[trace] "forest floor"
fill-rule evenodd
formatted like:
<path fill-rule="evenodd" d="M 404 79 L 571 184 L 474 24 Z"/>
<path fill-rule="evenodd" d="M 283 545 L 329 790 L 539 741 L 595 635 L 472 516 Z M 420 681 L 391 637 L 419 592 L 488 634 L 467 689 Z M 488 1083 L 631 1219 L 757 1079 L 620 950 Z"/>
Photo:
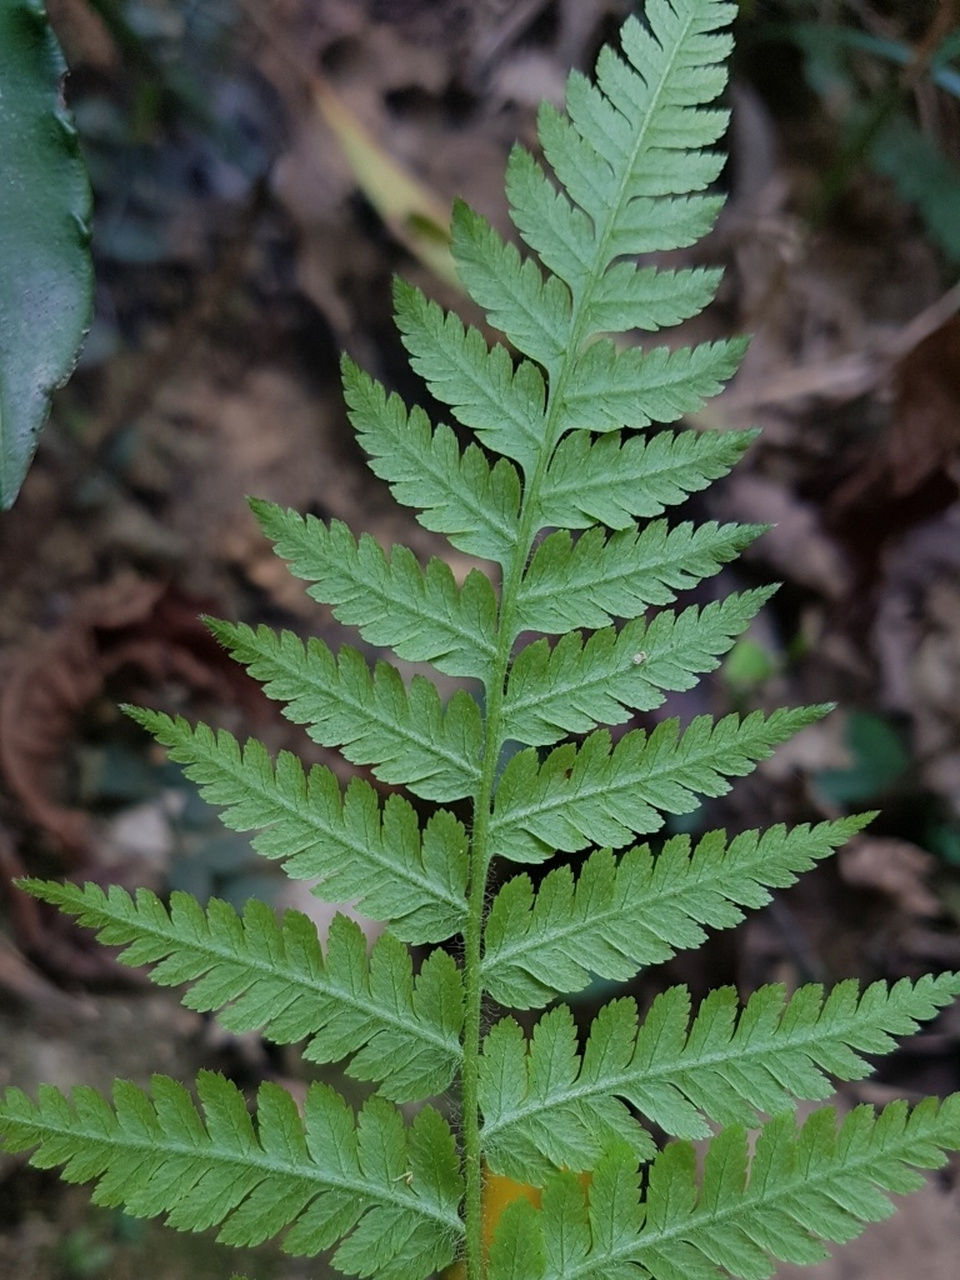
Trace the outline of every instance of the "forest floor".
<path fill-rule="evenodd" d="M 391 325 L 391 277 L 396 272 L 477 321 L 451 281 L 437 277 L 425 238 L 391 206 L 390 162 L 415 175 L 424 219 L 460 195 L 507 231 L 502 167 L 515 138 L 534 146 L 536 102 L 561 99 L 567 69 L 588 66 L 630 7 L 626 0 L 258 0 L 199 6 L 173 0 L 131 0 L 123 6 L 143 56 L 133 60 L 88 0 L 49 0 L 73 72 L 70 89 L 97 194 L 98 315 L 79 369 L 60 396 L 18 503 L 0 523 L 0 1084 L 89 1083 L 215 1066 L 245 1084 L 303 1074 L 292 1055 L 226 1033 L 153 990 L 10 885 L 23 871 L 220 895 L 238 904 L 253 893 L 328 918 L 329 910 L 257 864 L 246 839 L 223 831 L 192 788 L 116 707 L 131 701 L 209 721 L 343 771 L 230 664 L 202 627 L 202 613 L 337 637 L 332 616 L 309 601 L 262 539 L 244 499 L 255 494 L 448 559 L 461 575 L 470 563 L 413 521 L 366 468 L 343 409 L 337 370 L 342 350 L 411 401 L 421 395 Z M 945 258 L 885 178 L 836 168 L 836 130 L 789 47 L 751 41 L 734 64 L 727 207 L 707 242 L 669 257 L 670 265 L 720 263 L 727 269 L 716 304 L 668 339 L 672 344 L 750 331 L 753 343 L 732 386 L 689 425 L 763 429 L 741 467 L 683 514 L 774 524 L 743 561 L 708 584 L 712 594 L 772 580 L 785 584 L 728 664 L 691 694 L 671 698 L 658 717 L 833 700 L 839 708 L 695 821 L 737 830 L 879 808 L 871 831 L 732 933 L 637 984 L 642 1003 L 667 981 L 685 980 L 697 996 L 714 984 L 889 979 L 960 968 L 960 298 Z M 87 1193 L 0 1156 L 0 1275 L 30 1280 L 133 1280 L 149 1260 L 151 1280 L 226 1280 L 236 1269 L 263 1280 L 325 1275 L 266 1249 L 247 1257 L 89 1207 Z M 887 1222 L 805 1275 L 810 1280 L 955 1280 L 960 1249 L 960 1170 L 948 1169 Z M 925 1030 L 866 1084 L 840 1088 L 840 1106 L 960 1089 L 960 1009 Z M 960 152 L 960 130 L 946 113 L 943 143 Z M 844 182 L 826 202 L 823 176 L 840 171 Z"/>

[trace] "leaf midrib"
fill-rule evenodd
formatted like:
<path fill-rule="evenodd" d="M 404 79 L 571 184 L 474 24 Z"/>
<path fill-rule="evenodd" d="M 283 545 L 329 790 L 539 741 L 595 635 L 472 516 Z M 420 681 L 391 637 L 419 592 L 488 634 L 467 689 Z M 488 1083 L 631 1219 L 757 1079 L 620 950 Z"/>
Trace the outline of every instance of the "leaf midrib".
<path fill-rule="evenodd" d="M 725 1048 L 699 1055 L 689 1065 L 683 1062 L 686 1044 L 672 1061 L 649 1066 L 612 1073 L 600 1080 L 582 1082 L 554 1093 L 547 1099 L 534 1099 L 500 1117 L 484 1129 L 485 1135 L 495 1134 L 510 1127 L 569 1104 L 581 1102 L 594 1096 L 613 1095 L 624 1097 L 622 1090 L 638 1083 L 650 1083 L 665 1075 L 668 1083 L 675 1084 L 688 1103 L 704 1116 L 710 1113 L 687 1096 L 677 1078 L 693 1070 L 714 1069 L 733 1059 L 739 1062 L 783 1052 L 802 1051 L 811 1045 L 822 1045 L 838 1041 L 853 1052 L 858 1052 L 844 1037 L 848 1031 L 856 1031 L 858 1022 L 863 1022 L 858 1004 L 856 1013 L 843 1021 L 838 1031 L 832 1029 L 829 1036 L 816 1034 L 820 1021 L 803 1029 L 805 1034 L 789 1033 L 789 1043 L 784 1043 L 785 1035 L 766 1044 L 742 1045 L 737 1042 L 737 1028 Z M 824 1071 L 812 1057 L 811 1064 L 816 1070 Z M 692 1021 L 685 1032 L 688 1041 L 692 1028 Z M 759 1110 L 746 1098 L 741 1099 L 754 1109 Z M 781 1014 L 787 1010 L 789 1004 L 783 1004 Z M 790 1091 L 774 1078 L 779 1087 Z"/>
<path fill-rule="evenodd" d="M 328 827 L 320 822 L 313 807 L 302 809 L 275 786 L 271 789 L 250 778 L 243 768 L 243 755 L 236 766 L 224 757 L 205 750 L 204 755 L 220 771 L 229 775 L 248 795 L 252 793 L 280 808 L 284 817 L 290 817 L 350 850 L 362 861 L 370 861 L 388 871 L 392 877 L 405 881 L 422 892 L 424 898 L 439 902 L 462 912 L 464 899 L 451 891 L 447 891 L 425 877 L 417 875 L 407 863 L 381 855 L 366 844 L 350 838 L 345 822 L 338 828 L 332 824 Z M 322 766 L 313 766 L 334 779 L 339 795 L 341 820 L 347 800 L 333 774 Z M 306 855 L 310 846 L 274 856 L 283 861 Z M 318 877 L 323 882 L 335 879 L 338 873 L 336 869 Z M 302 774 L 305 791 L 309 794 L 310 774 Z M 379 835 L 383 840 L 382 811 L 378 811 Z M 263 827 L 267 831 L 283 819 L 277 817 Z M 275 779 L 275 764 L 271 761 L 271 774 Z M 198 743 L 199 739 L 194 735 L 193 742 Z"/>
<path fill-rule="evenodd" d="M 382 700 L 378 699 L 376 673 L 370 673 L 370 687 L 375 701 L 355 697 L 345 681 L 338 657 L 328 650 L 329 655 L 336 666 L 338 679 L 336 698 L 346 708 L 355 713 L 358 721 L 364 720 L 375 728 L 387 727 L 393 734 L 419 749 L 427 756 L 433 756 L 454 769 L 468 785 L 461 794 L 465 795 L 480 778 L 480 767 L 446 746 L 444 737 L 434 739 L 418 733 L 413 722 L 408 691 L 404 689 L 404 698 L 409 720 L 404 723 L 384 717 Z M 319 683 L 309 672 L 305 675 L 298 667 L 295 659 L 289 659 L 285 648 L 279 644 L 273 653 L 266 655 L 267 661 L 273 662 L 302 690 L 286 701 L 290 710 L 294 703 L 308 700 L 309 694 L 302 691 Z M 343 734 L 334 735 L 346 751 L 362 738 L 369 736 L 369 728 L 361 728 L 353 739 Z M 320 728 L 330 716 L 315 719 L 305 710 L 296 714 L 297 721 Z M 438 701 L 444 735 L 449 731 L 449 713 Z M 429 781 L 441 772 L 435 767 L 432 772 L 413 778 L 413 784 Z M 309 646 L 300 650 L 304 660 L 303 665 L 309 669 L 311 658 Z M 278 676 L 268 676 L 267 688 Z M 390 764 L 375 757 L 380 764 Z"/>
<path fill-rule="evenodd" d="M 292 967 L 271 966 L 269 960 L 237 955 L 225 944 L 217 945 L 206 921 L 207 929 L 202 945 L 184 940 L 176 931 L 172 920 L 166 916 L 170 926 L 166 929 L 154 924 L 138 910 L 135 921 L 121 912 L 110 912 L 108 903 L 93 907 L 83 903 L 84 914 L 89 916 L 94 927 L 101 929 L 115 924 L 129 929 L 135 926 L 137 934 L 123 943 L 110 945 L 133 946 L 141 937 L 149 937 L 170 945 L 165 957 L 149 963 L 158 963 L 180 952 L 191 953 L 202 959 L 209 956 L 211 968 L 217 962 L 239 965 L 262 976 L 284 980 L 307 995 L 318 988 L 349 1006 L 409 1033 L 413 1018 L 392 1014 L 376 1004 L 359 999 L 349 989 L 336 987 L 330 978 L 329 970 L 324 968 L 318 979 L 309 979 Z M 416 1023 L 419 1035 L 451 1055 L 459 1057 L 459 1039 L 449 1041 L 441 1032 Z M 192 987 L 209 976 L 209 969 L 196 977 L 185 980 Z M 215 1007 L 226 1008 L 243 998 L 244 992 Z M 287 945 L 281 935 L 281 946 Z M 316 1026 L 310 1034 L 318 1034 Z M 242 925 L 242 916 L 237 921 Z"/>
<path fill-rule="evenodd" d="M 244 1170 L 256 1169 L 285 1178 L 301 1178 L 319 1185 L 318 1194 L 324 1189 L 347 1191 L 363 1200 L 379 1201 L 432 1220 L 461 1236 L 463 1227 L 459 1214 L 442 1212 L 432 1207 L 430 1202 L 411 1194 L 404 1194 L 404 1180 L 376 1187 L 376 1195 L 371 1195 L 371 1180 L 362 1173 L 359 1179 L 339 1178 L 324 1172 L 311 1164 L 293 1167 L 270 1156 L 256 1142 L 250 1153 L 241 1153 L 219 1146 L 204 1127 L 206 1145 L 200 1148 L 194 1143 L 173 1141 L 164 1135 L 153 1134 L 143 1139 L 128 1138 L 123 1131 L 105 1136 L 102 1129 L 74 1125 L 65 1130 L 38 1119 L 12 1121 L 38 1133 L 37 1142 L 72 1140 L 84 1141 L 96 1148 L 111 1147 L 120 1152 L 143 1153 L 146 1157 L 160 1158 L 164 1155 L 187 1158 L 195 1164 L 204 1161 Z M 246 1197 L 218 1221 L 223 1223 L 247 1201 Z M 306 1206 L 291 1222 L 296 1222 L 310 1206 Z"/>

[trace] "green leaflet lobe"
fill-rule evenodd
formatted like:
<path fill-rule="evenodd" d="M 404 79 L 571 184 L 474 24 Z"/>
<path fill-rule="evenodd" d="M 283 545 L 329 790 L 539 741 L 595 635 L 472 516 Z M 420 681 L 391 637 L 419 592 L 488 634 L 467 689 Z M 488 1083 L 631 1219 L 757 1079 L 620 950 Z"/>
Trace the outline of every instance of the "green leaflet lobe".
<path fill-rule="evenodd" d="M 269 628 L 211 621 L 211 630 L 263 685 L 268 696 L 288 703 L 284 714 L 296 723 L 306 724 L 311 737 L 325 747 L 339 747 L 346 758 L 355 764 L 374 764 L 373 774 L 388 784 L 405 784 L 412 793 L 430 800 L 451 801 L 471 794 L 479 781 L 482 752 L 482 723 L 478 703 L 463 690 L 456 692 L 445 709 L 433 683 L 415 674 L 408 689 L 395 668 L 380 661 L 372 673 L 363 655 L 345 645 L 336 657 L 324 642 L 313 637 L 306 645 L 289 631 L 278 635 Z"/>
<path fill-rule="evenodd" d="M 774 711 L 768 718 L 756 711 L 741 719 L 735 713 L 715 722 L 708 716 L 697 716 L 681 734 L 678 720 L 662 721 L 650 735 L 639 729 L 628 732 L 613 748 L 607 731 L 590 733 L 578 750 L 572 743 L 555 748 L 540 766 L 535 752 L 529 749 L 514 755 L 504 769 L 497 793 L 491 836 L 496 854 L 518 861 L 540 862 L 558 850 L 574 853 L 592 843 L 619 847 L 636 835 L 655 832 L 663 825 L 663 813 L 689 813 L 698 806 L 698 796 L 719 796 L 730 790 L 728 778 L 745 775 L 775 747 L 830 710 L 829 706 Z"/>
<path fill-rule="evenodd" d="M 388 556 L 371 536 L 364 533 L 358 542 L 348 528 L 338 520 L 326 525 L 312 516 L 304 517 L 263 501 L 250 502 L 266 534 L 275 542 L 277 554 L 291 561 L 291 573 L 316 584 L 307 591 L 314 598 L 333 607 L 335 615 L 345 624 L 357 626 L 370 644 L 390 646 L 399 657 L 412 661 L 430 662 L 448 674 L 487 680 L 495 652 L 496 600 L 489 579 L 473 569 L 459 588 L 447 563 L 435 558 L 423 569 L 410 549 L 395 545 Z"/>
<path fill-rule="evenodd" d="M 303 1055 L 310 1061 L 333 1062 L 352 1056 L 347 1072 L 361 1079 L 382 1081 L 379 1092 L 394 1101 L 422 1100 L 446 1089 L 459 1066 L 462 996 L 459 969 L 445 952 L 431 952 L 415 980 L 409 950 L 387 933 L 377 939 L 368 958 L 365 936 L 357 923 L 339 915 L 332 922 L 324 956 L 314 923 L 300 912 L 288 911 L 279 922 L 270 906 L 251 898 L 240 917 L 228 903 L 212 898 L 204 909 L 188 894 L 174 892 L 168 909 L 148 890 L 140 889 L 134 898 L 115 885 L 106 893 L 98 886 L 29 881 L 23 887 L 99 931 L 98 940 L 105 945 L 124 946 L 120 961 L 133 966 L 152 964 L 151 980 L 162 986 L 192 985 L 183 1003 L 199 1011 L 219 1011 L 219 1021 L 231 1032 L 258 1030 L 276 1043 L 288 1044 L 310 1037 Z"/>
<path fill-rule="evenodd" d="M 687 835 L 672 836 L 655 856 L 649 845 L 630 849 L 617 860 L 609 849 L 595 851 L 583 863 L 577 877 L 569 866 L 557 866 L 544 877 L 535 893 L 526 874 L 507 880 L 495 897 L 486 924 L 483 972 L 487 991 L 503 1005 L 524 1008 L 544 1006 L 557 994 L 573 993 L 587 986 L 593 973 L 610 980 L 626 981 L 642 967 L 664 962 L 681 949 L 699 947 L 706 939 L 705 927 L 731 928 L 743 919 L 743 908 L 758 908 L 770 902 L 770 888 L 784 888 L 856 834 L 873 815 L 866 814 L 815 825 L 775 826 L 764 832 L 748 831 L 729 840 L 720 829 L 706 834 L 694 846 Z"/>
<path fill-rule="evenodd" d="M 716 669 L 720 660 L 772 593 L 772 589 L 757 589 L 699 608 L 692 606 L 679 614 L 663 610 L 649 621 L 639 617 L 616 632 L 612 627 L 594 632 L 585 643 L 579 631 L 567 632 L 551 649 L 545 638 L 523 647 L 512 664 L 503 711 L 503 737 L 534 746 L 549 745 L 569 733 L 585 733 L 599 724 L 614 724 L 627 720 L 629 710 L 650 711 L 662 704 L 666 691 L 693 688 L 698 674 Z"/>
<path fill-rule="evenodd" d="M 333 772 L 316 765 L 307 774 L 298 758 L 282 751 L 274 764 L 261 743 L 251 739 L 243 750 L 226 730 L 216 734 L 203 724 L 192 730 L 184 719 L 130 708 L 128 712 L 170 750 L 170 758 L 186 766 L 186 775 L 199 784 L 205 800 L 226 808 L 220 819 L 232 830 L 261 829 L 253 846 L 266 857 L 283 860 L 285 872 L 295 879 L 318 879 L 321 895 L 328 900 L 361 902 L 373 918 L 392 921 L 396 935 L 410 942 L 440 941 L 458 930 L 465 910 L 466 832 L 449 812 L 439 809 L 421 832 L 416 812 L 401 796 L 391 795 L 382 806 L 375 790 L 360 779 L 354 779 L 343 793 Z"/>
<path fill-rule="evenodd" d="M 763 986 L 741 1007 L 732 987 L 711 991 L 691 1021 L 689 992 L 676 986 L 658 996 L 639 1028 L 633 999 L 610 1001 L 595 1019 L 581 1059 L 573 1016 L 563 1004 L 543 1015 L 527 1045 L 510 1019 L 498 1024 L 487 1038 L 484 1054 L 482 1095 L 486 1151 L 492 1168 L 515 1178 L 538 1169 L 537 1181 L 549 1175 L 551 1166 L 590 1169 L 613 1140 L 629 1139 L 640 1162 L 656 1152 L 653 1141 L 618 1099 L 628 1102 L 645 1121 L 678 1138 L 710 1137 L 712 1124 L 756 1126 L 760 1117 L 795 1109 L 797 1100 L 821 1101 L 834 1091 L 830 1075 L 844 1080 L 861 1079 L 873 1070 L 862 1053 L 887 1053 L 896 1046 L 892 1035 L 910 1035 L 960 993 L 960 974 L 947 974 L 912 984 L 905 979 L 890 987 L 880 981 L 861 991 L 855 981 L 840 982 L 827 996 L 819 985 L 804 986 L 787 999 L 783 985 Z"/>
<path fill-rule="evenodd" d="M 520 480 L 515 468 L 504 458 L 491 466 L 479 446 L 471 443 L 461 452 L 454 432 L 444 424 L 433 429 L 425 413 L 417 406 L 408 412 L 397 394 L 388 396 L 382 387 L 345 356 L 342 363 L 344 394 L 358 438 L 371 455 L 370 468 L 388 482 L 398 502 L 421 509 L 418 519 L 425 528 L 445 534 L 452 544 L 470 554 L 503 563 L 516 553 L 519 530 Z"/>
<path fill-rule="evenodd" d="M 371 1234 L 380 1238 L 378 1280 L 422 1280 L 451 1261 L 461 1229 L 457 1208 L 461 1187 L 452 1133 L 436 1112 L 425 1108 L 407 1131 L 399 1111 L 381 1099 L 371 1099 L 357 1117 L 330 1087 L 315 1083 L 309 1087 L 302 1120 L 292 1096 L 269 1082 L 260 1087 L 256 1131 L 239 1088 L 212 1072 L 201 1072 L 196 1084 L 203 1111 L 198 1111 L 185 1088 L 167 1077 L 153 1076 L 151 1097 L 126 1081 L 115 1083 L 113 1108 L 92 1089 L 78 1087 L 69 1098 L 50 1086 L 42 1086 L 37 1104 L 16 1088 L 6 1091 L 0 1109 L 8 1150 L 39 1146 L 31 1161 L 41 1169 L 63 1163 L 67 1181 L 99 1180 L 93 1199 L 100 1205 L 121 1206 L 136 1218 L 166 1214 L 169 1225 L 194 1232 L 218 1225 L 221 1242 L 245 1247 L 261 1243 L 289 1227 L 284 1246 L 290 1253 L 311 1255 L 347 1237 L 335 1254 L 335 1265 L 350 1275 L 369 1275 L 363 1260 Z"/>

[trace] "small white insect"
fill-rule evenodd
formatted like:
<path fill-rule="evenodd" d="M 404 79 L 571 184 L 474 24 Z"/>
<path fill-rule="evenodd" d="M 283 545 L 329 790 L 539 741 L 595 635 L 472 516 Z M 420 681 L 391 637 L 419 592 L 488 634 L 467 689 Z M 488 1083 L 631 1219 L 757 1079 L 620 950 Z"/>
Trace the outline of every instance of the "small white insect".
<path fill-rule="evenodd" d="M 634 654 L 632 658 L 633 665 L 641 665 L 647 661 L 648 656 L 646 651 L 641 651 Z"/>

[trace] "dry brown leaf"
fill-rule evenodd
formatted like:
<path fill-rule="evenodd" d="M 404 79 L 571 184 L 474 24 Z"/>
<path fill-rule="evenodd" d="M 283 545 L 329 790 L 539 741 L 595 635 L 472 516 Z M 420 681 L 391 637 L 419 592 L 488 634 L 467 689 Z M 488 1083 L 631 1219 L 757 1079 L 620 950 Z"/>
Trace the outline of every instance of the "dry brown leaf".
<path fill-rule="evenodd" d="M 857 455 L 852 473 L 832 494 L 826 511 L 827 521 L 844 541 L 848 543 L 863 566 L 862 576 L 868 583 L 875 577 L 883 548 L 917 524 L 931 520 L 956 501 L 960 487 L 960 316 L 954 316 L 915 346 L 897 363 L 894 380 L 895 396 L 889 425 L 880 440 L 872 442 Z"/>
<path fill-rule="evenodd" d="M 840 853 L 839 862 L 841 877 L 848 885 L 878 893 L 893 900 L 897 906 L 911 916 L 935 917 L 941 914 L 942 908 L 939 900 L 926 884 L 936 865 L 934 856 L 913 844 L 900 839 L 866 836 L 857 840 Z"/>
<path fill-rule="evenodd" d="M 239 667 L 230 661 L 202 624 L 198 602 L 188 600 L 167 585 L 124 575 L 107 585 L 89 590 L 78 601 L 72 613 L 43 643 L 26 645 L 11 655 L 0 701 L 0 770 L 27 817 L 48 831 L 72 868 L 92 862 L 90 816 L 61 802 L 59 780 L 65 751 L 79 713 L 103 692 L 108 677 L 127 666 L 152 683 L 176 677 L 195 689 L 245 703 L 251 714 L 263 707 L 262 694 Z"/>

